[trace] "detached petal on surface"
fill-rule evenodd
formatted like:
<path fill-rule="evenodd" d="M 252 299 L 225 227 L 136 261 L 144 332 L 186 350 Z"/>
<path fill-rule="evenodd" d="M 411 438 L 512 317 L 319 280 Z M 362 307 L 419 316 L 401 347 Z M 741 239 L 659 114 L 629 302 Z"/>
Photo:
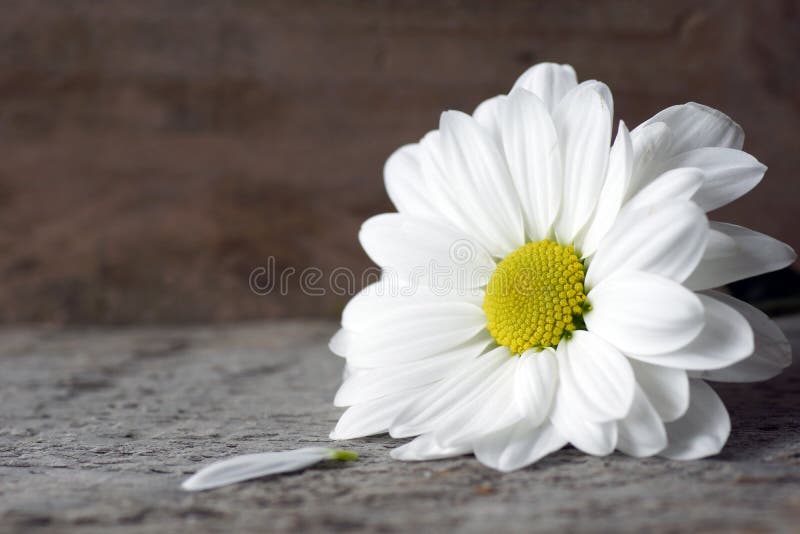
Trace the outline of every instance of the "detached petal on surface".
<path fill-rule="evenodd" d="M 247 480 L 274 474 L 291 472 L 299 470 L 324 460 L 356 460 L 358 455 L 352 452 L 325 448 L 303 448 L 296 450 L 250 454 L 238 456 L 217 462 L 203 468 L 194 475 L 182 483 L 181 488 L 188 491 L 195 491 L 211 489 Z"/>

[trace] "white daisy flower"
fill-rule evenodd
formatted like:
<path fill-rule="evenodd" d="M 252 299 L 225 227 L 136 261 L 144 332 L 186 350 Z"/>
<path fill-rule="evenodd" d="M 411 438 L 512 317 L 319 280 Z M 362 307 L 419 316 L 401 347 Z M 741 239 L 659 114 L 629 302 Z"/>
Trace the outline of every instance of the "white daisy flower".
<path fill-rule="evenodd" d="M 707 213 L 744 195 L 759 182 L 767 168 L 742 149 L 742 129 L 720 111 L 693 103 L 667 108 L 630 132 L 621 121 L 612 144 L 613 100 L 608 86 L 595 80 L 579 83 L 571 66 L 543 63 L 524 72 L 509 93 L 483 101 L 472 116 L 456 111 L 443 112 L 438 129 L 393 153 L 385 165 L 386 188 L 398 212 L 376 216 L 365 222 L 359 236 L 366 253 L 384 270 L 382 279 L 353 298 L 343 313 L 342 328 L 331 341 L 331 351 L 346 358 L 345 379 L 335 398 L 336 406 L 348 406 L 330 437 L 348 439 L 388 432 L 395 438 L 418 437 L 391 452 L 401 460 L 426 460 L 472 453 L 485 465 L 505 472 L 524 467 L 569 443 L 588 454 L 607 455 L 616 449 L 636 457 L 659 455 L 675 459 L 694 459 L 718 453 L 728 438 L 730 423 L 726 408 L 705 380 L 754 381 L 773 377 L 790 363 L 790 347 L 780 330 L 761 312 L 712 288 L 791 265 L 796 256 L 790 247 L 765 235 L 735 225 L 707 220 Z"/>

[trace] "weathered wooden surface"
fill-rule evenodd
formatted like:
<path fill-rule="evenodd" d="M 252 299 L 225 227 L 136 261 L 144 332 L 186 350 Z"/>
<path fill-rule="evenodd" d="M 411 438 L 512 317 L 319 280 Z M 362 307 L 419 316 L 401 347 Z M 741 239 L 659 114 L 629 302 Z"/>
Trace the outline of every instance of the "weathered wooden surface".
<path fill-rule="evenodd" d="M 391 460 L 387 450 L 397 442 L 384 435 L 345 443 L 363 455 L 359 462 L 313 468 L 297 474 L 259 480 L 193 495 L 179 490 L 180 481 L 203 465 L 229 455 L 328 443 L 326 437 L 340 412 L 331 405 L 343 362 L 327 352 L 326 343 L 335 326 L 326 322 L 276 322 L 219 328 L 98 330 L 7 330 L 0 332 L 0 532 L 171 532 L 321 531 L 325 530 L 506 532 L 541 530 L 606 531 L 791 531 L 800 521 L 800 366 L 796 365 L 778 379 L 759 385 L 727 385 L 718 388 L 730 409 L 734 428 L 728 445 L 720 456 L 697 462 L 675 462 L 658 459 L 635 460 L 619 454 L 597 459 L 567 448 L 529 468 L 505 475 L 488 470 L 470 457 L 426 463 L 402 463 Z M 781 321 L 800 349 L 800 317 Z"/>
<path fill-rule="evenodd" d="M 666 106 L 694 100 L 723 109 L 741 123 L 747 132 L 746 148 L 771 167 L 762 186 L 718 216 L 779 237 L 798 248 L 800 241 L 796 220 L 800 119 L 800 12 L 796 1 L 702 0 L 641 1 L 595 0 L 418 1 L 156 0 L 0 0 L 0 321 L 38 321 L 84 323 L 146 323 L 225 320 L 296 315 L 335 316 L 345 299 L 335 295 L 306 300 L 296 288 L 286 297 L 260 298 L 248 291 L 248 273 L 275 255 L 280 267 L 363 268 L 369 265 L 354 236 L 365 217 L 391 208 L 382 185 L 381 166 L 391 151 L 435 128 L 440 111 L 449 108 L 471 111 L 480 100 L 507 90 L 517 75 L 534 62 L 549 60 L 573 63 L 582 79 L 598 78 L 614 89 L 616 114 L 632 127 Z"/>

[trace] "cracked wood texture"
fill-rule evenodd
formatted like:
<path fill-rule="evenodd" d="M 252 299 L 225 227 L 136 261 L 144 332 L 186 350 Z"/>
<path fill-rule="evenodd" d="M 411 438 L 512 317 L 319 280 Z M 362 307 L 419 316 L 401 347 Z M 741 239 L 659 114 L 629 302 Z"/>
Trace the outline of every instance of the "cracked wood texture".
<path fill-rule="evenodd" d="M 747 133 L 746 148 L 771 168 L 757 190 L 715 216 L 772 235 L 798 247 L 796 168 L 800 168 L 800 30 L 800 11 L 797 0 L 652 0 L 363 1 L 209 0 L 2 0 L 0 10 L 0 321 L 94 324 L 198 322 L 309 315 L 335 317 L 346 299 L 330 293 L 318 299 L 303 298 L 293 277 L 288 295 L 262 299 L 248 291 L 248 274 L 274 255 L 278 268 L 364 269 L 369 263 L 356 241 L 357 228 L 367 216 L 391 209 L 381 178 L 382 163 L 395 148 L 416 140 L 436 126 L 440 111 L 451 108 L 470 112 L 483 99 L 505 91 L 528 65 L 545 60 L 573 63 L 581 78 L 605 80 L 614 91 L 616 115 L 632 127 L 667 106 L 694 100 L 722 109 L 741 123 Z"/>
<path fill-rule="evenodd" d="M 568 447 L 527 468 L 504 476 L 480 465 L 473 457 L 418 463 L 401 463 L 390 459 L 388 450 L 400 442 L 385 435 L 340 443 L 362 454 L 358 462 L 320 465 L 299 473 L 260 479 L 208 492 L 185 493 L 178 483 L 202 466 L 229 455 L 328 444 L 327 436 L 341 411 L 331 405 L 344 362 L 328 352 L 325 344 L 337 325 L 327 322 L 276 321 L 271 323 L 218 327 L 103 329 L 4 329 L 0 338 L 0 532 L 35 532 L 158 533 L 189 530 L 193 532 L 414 531 L 436 532 L 625 531 L 795 532 L 800 519 L 800 364 L 767 383 L 717 386 L 732 416 L 732 435 L 721 455 L 700 461 L 678 462 L 655 458 L 639 460 L 618 454 L 596 459 Z M 800 316 L 779 321 L 798 350 L 800 346 Z"/>

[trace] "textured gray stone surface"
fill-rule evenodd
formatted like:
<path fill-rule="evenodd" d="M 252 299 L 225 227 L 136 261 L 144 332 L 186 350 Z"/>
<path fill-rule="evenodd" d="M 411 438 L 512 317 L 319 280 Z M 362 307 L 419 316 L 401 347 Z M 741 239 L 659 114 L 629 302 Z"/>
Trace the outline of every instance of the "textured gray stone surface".
<path fill-rule="evenodd" d="M 796 175 L 800 162 L 800 11 L 796 0 L 383 0 L 1 0 L 0 13 L 0 321 L 126 324 L 198 323 L 296 316 L 335 317 L 347 299 L 332 290 L 330 272 L 344 266 L 358 273 L 372 265 L 356 238 L 361 223 L 371 215 L 393 210 L 381 179 L 384 162 L 397 147 L 419 140 L 448 108 L 471 112 L 483 99 L 508 91 L 517 76 L 537 61 L 573 63 L 581 80 L 600 79 L 613 90 L 615 115 L 632 128 L 665 107 L 694 100 L 720 109 L 740 123 L 747 134 L 745 149 L 770 167 L 765 179 L 750 194 L 715 213 L 714 219 L 747 226 L 800 247 Z M 279 269 L 320 267 L 325 294 L 309 300 L 293 276 L 282 298 L 264 298 L 251 292 L 245 280 L 273 255 Z"/>
<path fill-rule="evenodd" d="M 325 342 L 336 326 L 325 322 L 278 322 L 213 328 L 87 330 L 8 329 L 0 332 L 0 532 L 103 532 L 372 530 L 377 531 L 457 531 L 470 532 L 552 530 L 595 531 L 621 530 L 790 531 L 800 523 L 800 370 L 797 365 L 775 380 L 760 385 L 726 385 L 718 388 L 730 409 L 734 426 L 728 446 L 717 458 L 685 463 L 656 459 L 636 460 L 617 454 L 604 458 L 589 457 L 568 448 L 529 468 L 505 476 L 483 467 L 471 457 L 424 463 L 400 463 L 389 459 L 388 451 L 396 442 L 385 435 L 346 443 L 363 455 L 359 462 L 316 467 L 300 473 L 254 481 L 209 492 L 191 494 L 180 491 L 179 482 L 208 462 L 230 455 L 324 443 L 340 412 L 331 405 L 343 362 L 328 353 Z M 800 339 L 800 319 L 780 321 L 796 342 Z"/>

